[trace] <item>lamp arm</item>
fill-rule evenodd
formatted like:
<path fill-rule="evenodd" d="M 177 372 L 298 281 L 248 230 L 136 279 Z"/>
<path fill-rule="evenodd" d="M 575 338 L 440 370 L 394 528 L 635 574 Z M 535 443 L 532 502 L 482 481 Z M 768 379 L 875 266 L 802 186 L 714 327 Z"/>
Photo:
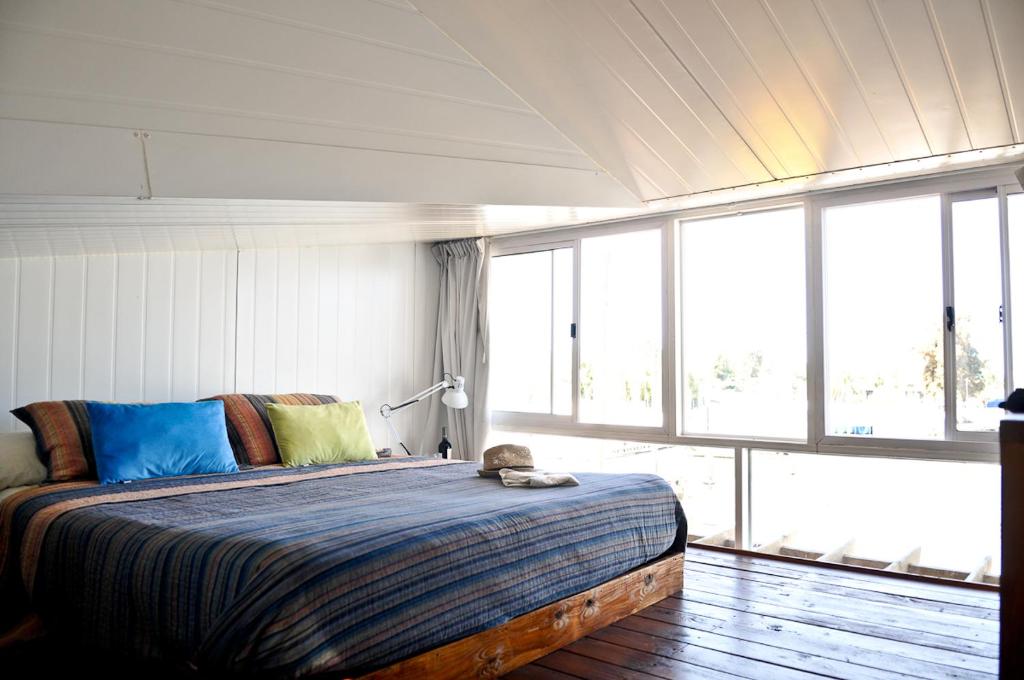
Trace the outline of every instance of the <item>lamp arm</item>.
<path fill-rule="evenodd" d="M 447 380 L 443 380 L 410 397 L 398 405 L 393 407 L 387 403 L 381 406 L 380 411 L 381 415 L 387 420 L 390 415 L 416 403 L 429 396 L 444 389 L 451 387 L 451 383 Z"/>

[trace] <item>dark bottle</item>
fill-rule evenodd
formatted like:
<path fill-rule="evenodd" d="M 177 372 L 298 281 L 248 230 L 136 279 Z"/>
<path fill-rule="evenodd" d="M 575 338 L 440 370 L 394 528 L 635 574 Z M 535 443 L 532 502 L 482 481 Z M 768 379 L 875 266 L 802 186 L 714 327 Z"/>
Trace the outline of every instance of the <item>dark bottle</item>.
<path fill-rule="evenodd" d="M 447 427 L 442 427 L 442 439 L 438 446 L 438 452 L 442 458 L 447 459 L 453 446 L 447 437 Z"/>

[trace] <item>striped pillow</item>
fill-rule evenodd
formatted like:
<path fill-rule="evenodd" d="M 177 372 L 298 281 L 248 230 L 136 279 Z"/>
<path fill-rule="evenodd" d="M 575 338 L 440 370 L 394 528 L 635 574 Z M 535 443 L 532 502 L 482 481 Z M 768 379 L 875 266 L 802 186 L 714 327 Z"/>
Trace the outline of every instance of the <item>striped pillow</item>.
<path fill-rule="evenodd" d="M 281 461 L 266 407 L 267 402 L 290 405 L 315 405 L 341 402 L 338 398 L 333 396 L 299 393 L 278 395 L 232 394 L 218 395 L 200 401 L 221 400 L 224 404 L 228 436 L 236 461 L 240 466 L 245 465 L 257 466 L 280 463 Z"/>
<path fill-rule="evenodd" d="M 28 426 L 35 436 L 38 457 L 47 468 L 47 481 L 65 481 L 82 478 L 96 478 L 95 464 L 93 456 L 90 423 L 85 400 L 37 402 L 12 410 L 12 414 Z"/>

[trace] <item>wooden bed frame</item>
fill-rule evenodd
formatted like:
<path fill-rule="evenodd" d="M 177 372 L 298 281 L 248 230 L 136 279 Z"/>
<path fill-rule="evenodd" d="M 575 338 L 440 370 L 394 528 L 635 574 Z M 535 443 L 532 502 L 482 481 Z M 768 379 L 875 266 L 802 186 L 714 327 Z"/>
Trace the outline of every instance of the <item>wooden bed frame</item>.
<path fill-rule="evenodd" d="M 588 590 L 547 605 L 495 627 L 431 650 L 360 677 L 359 680 L 394 680 L 404 678 L 455 680 L 466 678 L 495 679 L 653 604 L 680 590 L 683 585 L 684 553 L 678 552 L 666 555 Z M 31 615 L 0 638 L 0 649 L 38 640 L 46 636 L 45 627 L 37 616 Z"/>
<path fill-rule="evenodd" d="M 360 677 L 359 680 L 389 680 L 401 678 L 427 678 L 441 680 L 468 678 L 495 678 L 533 661 L 653 604 L 680 590 L 683 585 L 684 554 L 680 552 L 664 556 L 586 591 L 545 606 L 490 629 L 437 648 Z"/>

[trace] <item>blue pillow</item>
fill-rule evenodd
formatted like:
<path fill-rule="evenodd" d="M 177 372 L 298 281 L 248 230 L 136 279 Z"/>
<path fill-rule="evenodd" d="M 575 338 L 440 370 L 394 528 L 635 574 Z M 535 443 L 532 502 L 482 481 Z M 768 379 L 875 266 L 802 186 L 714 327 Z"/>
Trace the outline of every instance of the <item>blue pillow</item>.
<path fill-rule="evenodd" d="M 223 403 L 219 401 L 193 403 L 119 404 L 87 402 L 86 407 L 89 415 L 97 474 L 101 484 L 183 475 L 238 472 L 238 468 L 228 441 Z"/>

